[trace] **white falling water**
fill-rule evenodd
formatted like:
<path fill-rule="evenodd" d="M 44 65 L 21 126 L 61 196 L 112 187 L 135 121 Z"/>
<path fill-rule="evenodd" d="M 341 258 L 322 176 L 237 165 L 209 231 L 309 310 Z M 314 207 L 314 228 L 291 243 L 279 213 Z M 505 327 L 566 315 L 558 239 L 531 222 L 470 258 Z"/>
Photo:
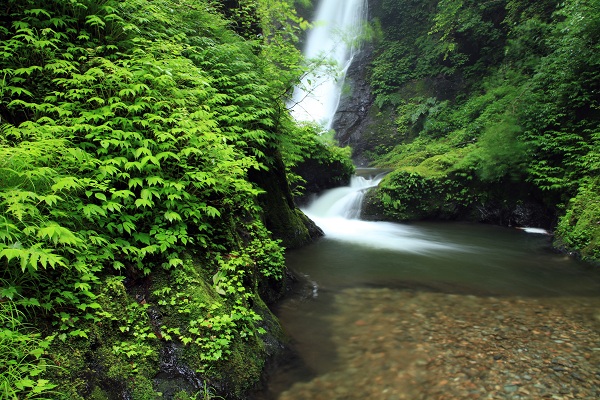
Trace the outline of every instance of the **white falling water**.
<path fill-rule="evenodd" d="M 383 177 L 379 175 L 374 178 L 365 178 L 361 176 L 353 176 L 349 186 L 335 188 L 325 192 L 304 211 L 314 217 L 327 218 L 333 218 L 337 217 L 347 219 L 358 219 L 360 216 L 360 211 L 365 193 L 369 188 L 376 187 Z"/>
<path fill-rule="evenodd" d="M 330 129 L 333 118 L 338 106 L 346 72 L 352 61 L 356 48 L 355 44 L 361 32 L 367 8 L 366 0 L 320 0 L 312 28 L 308 35 L 303 55 L 316 66 L 303 80 L 301 85 L 295 89 L 290 107 L 293 116 L 299 121 L 309 121 L 319 123 L 325 131 Z M 455 249 L 453 246 L 435 241 L 417 228 L 386 222 L 363 221 L 359 219 L 362 201 L 365 193 L 369 188 L 377 186 L 383 176 L 379 175 L 372 178 L 354 177 L 350 186 L 333 189 L 321 195 L 304 211 L 324 232 L 327 238 L 388 250 L 415 252 L 426 252 L 447 249 Z"/>
<path fill-rule="evenodd" d="M 380 174 L 369 178 L 358 176 L 353 177 L 349 186 L 332 189 L 323 193 L 302 211 L 317 224 L 324 232 L 326 238 L 374 248 L 401 252 L 426 253 L 452 250 L 453 251 L 466 251 L 464 247 L 438 241 L 427 232 L 417 227 L 382 221 L 365 221 L 359 219 L 364 195 L 369 189 L 377 186 L 384 175 Z"/>
<path fill-rule="evenodd" d="M 366 0 L 320 0 L 313 23 L 314 27 L 309 31 L 303 53 L 314 70 L 302 79 L 302 84 L 295 89 L 290 107 L 292 114 L 296 120 L 316 122 L 323 126 L 324 130 L 329 130 L 338 105 L 346 72 L 357 49 L 355 44 L 361 32 L 367 7 Z"/>

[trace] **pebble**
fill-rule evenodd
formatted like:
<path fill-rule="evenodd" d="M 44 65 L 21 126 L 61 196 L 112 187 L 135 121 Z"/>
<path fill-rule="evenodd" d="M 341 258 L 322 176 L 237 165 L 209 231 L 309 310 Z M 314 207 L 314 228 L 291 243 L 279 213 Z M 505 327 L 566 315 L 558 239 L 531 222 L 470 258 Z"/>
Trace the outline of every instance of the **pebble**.
<path fill-rule="evenodd" d="M 518 390 L 518 386 L 514 385 L 508 385 L 504 387 L 504 390 L 509 393 L 516 392 Z"/>
<path fill-rule="evenodd" d="M 331 332 L 338 359 L 335 367 L 311 380 L 296 383 L 279 396 L 279 400 L 325 399 L 330 400 L 388 399 L 403 400 L 503 399 L 571 399 L 596 400 L 600 398 L 600 319 L 596 318 L 600 304 L 600 298 L 503 298 L 450 295 L 442 293 L 399 291 L 388 289 L 354 289 L 343 290 L 336 297 L 334 306 L 340 311 L 332 317 Z"/>

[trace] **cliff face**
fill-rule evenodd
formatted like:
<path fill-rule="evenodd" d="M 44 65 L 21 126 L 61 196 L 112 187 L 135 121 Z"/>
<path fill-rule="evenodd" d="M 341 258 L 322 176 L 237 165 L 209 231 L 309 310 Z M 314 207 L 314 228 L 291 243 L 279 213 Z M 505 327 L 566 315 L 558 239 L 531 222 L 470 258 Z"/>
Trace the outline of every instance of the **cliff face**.
<path fill-rule="evenodd" d="M 369 144 L 363 140 L 363 133 L 369 131 L 370 127 L 376 123 L 372 115 L 371 109 L 374 105 L 374 97 L 367 79 L 368 67 L 373 55 L 374 46 L 368 42 L 355 57 L 346 75 L 345 84 L 350 90 L 345 90 L 334 118 L 332 126 L 336 133 L 336 138 L 341 146 L 349 146 L 353 149 L 352 158 L 356 166 L 360 167 L 367 166 L 368 160 L 364 153 L 370 148 Z"/>

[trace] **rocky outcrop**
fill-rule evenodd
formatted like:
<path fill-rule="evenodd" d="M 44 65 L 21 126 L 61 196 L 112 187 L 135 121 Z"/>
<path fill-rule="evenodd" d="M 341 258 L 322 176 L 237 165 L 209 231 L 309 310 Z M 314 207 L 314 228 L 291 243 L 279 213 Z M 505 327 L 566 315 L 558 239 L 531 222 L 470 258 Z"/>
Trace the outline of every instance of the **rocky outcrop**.
<path fill-rule="evenodd" d="M 293 168 L 293 172 L 301 177 L 305 181 L 302 185 L 304 188 L 301 195 L 295 196 L 294 200 L 299 206 L 303 206 L 308 202 L 317 194 L 325 190 L 337 187 L 348 185 L 354 172 L 352 164 L 331 158 L 321 159 L 312 157 L 306 159 Z"/>
<path fill-rule="evenodd" d="M 333 120 L 332 127 L 336 133 L 336 138 L 341 146 L 349 146 L 353 149 L 352 158 L 357 167 L 365 166 L 369 163 L 363 152 L 368 149 L 368 144 L 363 139 L 363 132 L 367 132 L 374 121 L 371 117 L 370 112 L 374 102 L 374 98 L 367 80 L 368 66 L 371 60 L 374 49 L 374 45 L 368 42 L 355 56 L 352 63 L 347 72 L 345 84 L 350 90 L 345 90 L 340 99 L 340 103 Z"/>
<path fill-rule="evenodd" d="M 549 206 L 543 202 L 542 194 L 526 183 L 521 184 L 509 181 L 490 184 L 473 179 L 463 179 L 459 176 L 440 175 L 436 176 L 424 176 L 414 173 L 398 170 L 390 173 L 378 188 L 369 191 L 365 196 L 361 218 L 368 220 L 408 221 L 425 220 L 456 220 L 476 222 L 515 227 L 537 227 L 551 230 L 556 223 L 556 212 Z"/>
<path fill-rule="evenodd" d="M 289 186 L 285 173 L 285 167 L 279 153 L 274 151 L 273 158 L 273 165 L 268 170 L 251 170 L 248 178 L 266 192 L 257 198 L 263 210 L 263 216 L 265 225 L 275 238 L 282 240 L 282 245 L 287 248 L 296 248 L 307 244 L 323 234 L 322 230 L 296 207 Z"/>

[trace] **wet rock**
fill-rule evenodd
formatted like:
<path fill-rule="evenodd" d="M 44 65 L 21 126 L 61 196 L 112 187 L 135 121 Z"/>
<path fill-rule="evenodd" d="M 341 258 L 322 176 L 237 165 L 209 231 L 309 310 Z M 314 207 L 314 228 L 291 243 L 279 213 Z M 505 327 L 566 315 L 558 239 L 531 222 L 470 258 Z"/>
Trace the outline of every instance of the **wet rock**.
<path fill-rule="evenodd" d="M 504 391 L 508 393 L 513 393 L 517 391 L 518 390 L 518 386 L 514 385 L 507 385 L 505 386 L 504 387 Z"/>
<path fill-rule="evenodd" d="M 350 89 L 346 94 L 343 94 L 332 124 L 332 126 L 336 133 L 336 138 L 341 146 L 351 146 L 353 149 L 353 160 L 356 166 L 368 166 L 368 161 L 364 154 L 370 147 L 369 141 L 364 139 L 364 133 L 369 131 L 368 127 L 374 124 L 371 111 L 374 101 L 374 97 L 367 80 L 368 68 L 374 50 L 372 44 L 366 44 L 355 56 L 353 61 L 347 72 L 345 83 Z"/>

